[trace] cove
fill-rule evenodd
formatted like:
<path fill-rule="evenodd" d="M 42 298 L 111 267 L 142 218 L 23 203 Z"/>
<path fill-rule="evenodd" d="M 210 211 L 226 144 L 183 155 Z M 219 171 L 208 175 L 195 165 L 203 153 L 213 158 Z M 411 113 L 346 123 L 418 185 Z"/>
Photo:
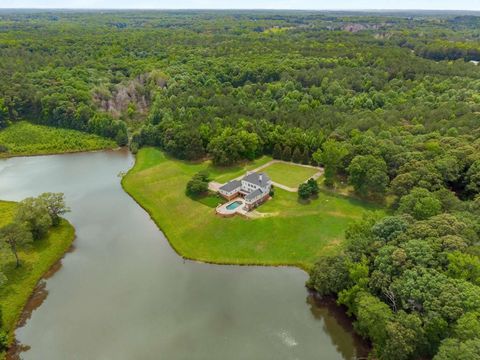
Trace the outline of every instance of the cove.
<path fill-rule="evenodd" d="M 308 276 L 299 269 L 284 267 L 226 266 L 213 265 L 184 260 L 173 251 L 162 233 L 142 208 L 124 192 L 120 184 L 120 174 L 126 172 L 134 163 L 134 157 L 126 150 L 16 158 L 0 160 L 0 199 L 16 201 L 48 191 L 65 193 L 67 202 L 73 211 L 65 217 L 75 226 L 77 237 L 72 251 L 66 254 L 58 271 L 44 282 L 42 290 L 46 296 L 42 303 L 16 331 L 16 338 L 27 351 L 20 353 L 23 359 L 306 359 L 351 359 L 364 355 L 364 350 L 343 314 L 333 305 L 319 303 L 303 286 Z"/>

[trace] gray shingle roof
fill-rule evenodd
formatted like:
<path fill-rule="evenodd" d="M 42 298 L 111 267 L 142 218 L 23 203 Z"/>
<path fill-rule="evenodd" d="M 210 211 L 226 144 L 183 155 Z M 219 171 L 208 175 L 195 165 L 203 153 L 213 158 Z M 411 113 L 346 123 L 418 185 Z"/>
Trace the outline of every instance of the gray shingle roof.
<path fill-rule="evenodd" d="M 243 180 L 262 187 L 266 186 L 270 180 L 270 179 L 267 174 L 263 173 L 258 173 L 254 172 L 245 176 L 242 180 Z"/>
<path fill-rule="evenodd" d="M 241 187 L 241 181 L 235 180 L 233 180 L 229 182 L 220 187 L 219 189 L 228 192 L 230 192 L 240 187 Z"/>
<path fill-rule="evenodd" d="M 261 189 L 257 189 L 245 196 L 245 200 L 251 200 L 257 197 L 258 196 L 263 194 L 263 191 Z"/>

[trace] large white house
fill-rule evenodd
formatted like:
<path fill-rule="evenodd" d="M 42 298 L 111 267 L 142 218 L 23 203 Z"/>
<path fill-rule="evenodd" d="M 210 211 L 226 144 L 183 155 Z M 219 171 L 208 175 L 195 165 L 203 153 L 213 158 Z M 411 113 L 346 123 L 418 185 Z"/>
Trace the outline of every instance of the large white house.
<path fill-rule="evenodd" d="M 240 180 L 233 180 L 225 184 L 219 188 L 219 193 L 228 200 L 241 196 L 244 198 L 247 209 L 250 209 L 258 205 L 268 199 L 272 183 L 270 178 L 264 173 L 259 173 L 253 172 L 248 174 Z"/>

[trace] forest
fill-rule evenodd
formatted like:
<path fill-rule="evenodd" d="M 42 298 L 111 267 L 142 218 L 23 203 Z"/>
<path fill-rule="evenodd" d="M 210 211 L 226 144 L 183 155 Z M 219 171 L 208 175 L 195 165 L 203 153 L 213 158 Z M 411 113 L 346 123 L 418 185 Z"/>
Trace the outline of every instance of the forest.
<path fill-rule="evenodd" d="M 129 145 L 133 153 L 143 146 L 154 146 L 181 160 L 211 159 L 216 166 L 228 166 L 266 154 L 284 160 L 322 165 L 325 169 L 324 186 L 335 188 L 347 182 L 359 197 L 385 204 L 392 213 L 386 217 L 369 216 L 347 228 L 345 250 L 336 256 L 319 259 L 307 285 L 322 295 L 335 296 L 355 320 L 355 329 L 373 344 L 373 355 L 380 359 L 478 359 L 480 348 L 480 71 L 480 17 L 473 14 L 447 13 L 358 13 L 290 11 L 111 11 L 96 13 L 73 11 L 0 11 L 0 129 L 24 120 L 52 127 L 74 129 L 113 139 L 120 146 Z"/>

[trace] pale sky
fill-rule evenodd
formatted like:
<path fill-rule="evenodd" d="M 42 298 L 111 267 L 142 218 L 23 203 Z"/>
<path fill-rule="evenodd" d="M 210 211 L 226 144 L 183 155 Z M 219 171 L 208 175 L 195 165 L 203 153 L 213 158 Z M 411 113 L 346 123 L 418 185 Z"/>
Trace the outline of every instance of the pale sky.
<path fill-rule="evenodd" d="M 298 9 L 321 10 L 362 9 L 426 9 L 449 10 L 480 10 L 480 0 L 0 0 L 0 8 L 78 8 L 128 9 L 241 9 Z"/>

